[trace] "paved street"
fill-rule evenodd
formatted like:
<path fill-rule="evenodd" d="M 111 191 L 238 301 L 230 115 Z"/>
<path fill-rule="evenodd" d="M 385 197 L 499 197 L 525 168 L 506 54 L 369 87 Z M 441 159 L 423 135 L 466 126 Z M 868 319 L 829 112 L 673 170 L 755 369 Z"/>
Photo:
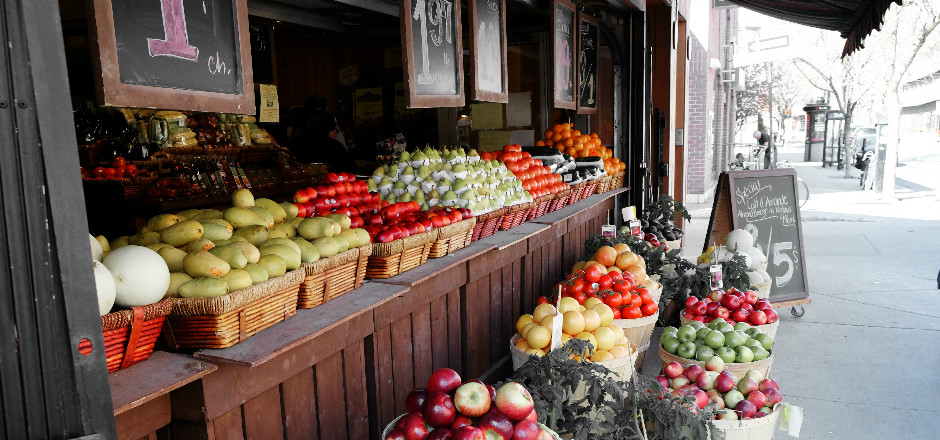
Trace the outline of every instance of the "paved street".
<path fill-rule="evenodd" d="M 940 263 L 940 143 L 923 142 L 912 146 L 901 144 L 897 202 L 879 201 L 872 192 L 861 192 L 857 179 L 843 179 L 843 172 L 814 163 L 799 163 L 803 154 L 797 147 L 780 150 L 780 158 L 790 160 L 810 189 L 811 197 L 801 212 L 812 304 L 806 306 L 804 317 L 792 317 L 788 310 L 780 310 L 781 322 L 774 348 L 773 377 L 780 383 L 786 400 L 805 409 L 805 421 L 800 439 L 937 439 L 940 432 L 940 409 L 934 401 L 940 393 L 940 376 L 935 372 L 940 362 L 940 293 L 937 288 L 937 275 Z M 688 229 L 684 254 L 693 258 L 700 252 L 712 202 L 690 206 L 694 218 Z M 654 356 L 644 365 L 645 374 L 655 374 L 659 361 Z M 776 438 L 790 438 L 779 430 Z"/>

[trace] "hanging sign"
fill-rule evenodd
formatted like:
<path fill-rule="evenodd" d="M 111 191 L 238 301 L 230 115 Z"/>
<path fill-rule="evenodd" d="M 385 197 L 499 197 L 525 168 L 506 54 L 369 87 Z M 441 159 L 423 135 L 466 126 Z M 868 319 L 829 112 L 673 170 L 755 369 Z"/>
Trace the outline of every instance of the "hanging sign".
<path fill-rule="evenodd" d="M 508 103 L 508 80 L 506 56 L 506 27 L 505 0 L 470 0 L 469 11 L 471 56 L 474 61 L 472 99 L 476 100 L 503 103 Z"/>
<path fill-rule="evenodd" d="M 596 18 L 579 12 L 578 16 L 579 28 L 579 46 L 578 81 L 578 113 L 585 114 L 594 114 L 598 113 L 597 100 L 597 81 L 599 38 L 599 24 Z"/>
<path fill-rule="evenodd" d="M 93 53 L 98 102 L 103 105 L 250 114 L 255 113 L 246 0 L 161 0 L 141 1 L 119 0 L 92 0 L 94 16 L 89 27 Z"/>
<path fill-rule="evenodd" d="M 727 172 L 720 175 L 709 226 L 706 235 L 706 246 L 711 243 L 723 244 L 724 237 L 733 229 L 746 229 L 754 236 L 754 243 L 767 259 L 767 272 L 771 278 L 770 301 L 775 302 L 797 300 L 808 298 L 808 286 L 797 190 L 796 174 L 794 169 L 772 169 L 764 170 Z"/>
<path fill-rule="evenodd" d="M 400 0 L 400 14 L 403 55 L 403 67 L 408 108 L 445 107 L 462 107 L 465 103 L 463 80 L 463 54 L 460 24 L 460 0 Z"/>
<path fill-rule="evenodd" d="M 553 24 L 553 52 L 554 64 L 553 87 L 553 103 L 556 108 L 575 110 L 577 105 L 576 96 L 577 91 L 576 84 L 576 63 L 577 45 L 576 10 L 573 3 L 568 0 L 553 0 L 552 10 Z"/>

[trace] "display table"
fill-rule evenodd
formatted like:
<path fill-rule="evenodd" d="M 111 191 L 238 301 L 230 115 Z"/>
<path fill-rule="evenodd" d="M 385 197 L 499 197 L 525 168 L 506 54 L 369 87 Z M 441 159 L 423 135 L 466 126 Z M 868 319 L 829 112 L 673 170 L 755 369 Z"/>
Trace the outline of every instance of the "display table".
<path fill-rule="evenodd" d="M 540 296 L 550 294 L 549 290 L 582 254 L 584 239 L 603 225 L 621 189 L 592 196 L 536 220 L 479 240 L 448 256 L 437 259 L 395 277 L 372 282 L 313 309 L 298 310 L 297 315 L 230 348 L 196 351 L 193 358 L 219 366 L 217 370 L 173 392 L 171 429 L 175 438 L 205 439 L 214 438 L 377 438 L 386 424 L 405 411 L 405 397 L 413 388 L 423 386 L 432 372 L 439 367 L 452 367 L 464 376 L 496 380 L 509 370 L 509 340 L 515 332 L 514 323 L 522 310 L 531 310 Z"/>

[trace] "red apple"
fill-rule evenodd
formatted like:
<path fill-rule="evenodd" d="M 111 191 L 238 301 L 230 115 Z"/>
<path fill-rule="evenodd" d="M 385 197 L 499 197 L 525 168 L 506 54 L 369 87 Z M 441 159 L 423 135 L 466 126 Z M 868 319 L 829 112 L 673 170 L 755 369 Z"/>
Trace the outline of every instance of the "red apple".
<path fill-rule="evenodd" d="M 749 312 L 745 309 L 740 308 L 731 313 L 731 319 L 737 322 L 748 322 L 748 318 Z"/>
<path fill-rule="evenodd" d="M 765 393 L 769 389 L 776 389 L 779 393 L 779 387 L 777 383 L 772 379 L 767 378 L 762 380 L 758 385 L 758 390 Z"/>
<path fill-rule="evenodd" d="M 107 179 L 111 179 L 115 178 L 116 174 L 116 172 L 115 168 L 112 168 L 108 167 L 110 168 L 105 168 L 103 173 L 103 177 Z"/>
<path fill-rule="evenodd" d="M 494 386 L 490 385 L 485 385 L 489 393 L 491 400 L 491 402 L 496 402 L 497 394 L 497 392 Z"/>
<path fill-rule="evenodd" d="M 429 396 L 422 406 L 422 414 L 426 423 L 434 427 L 445 427 L 450 425 L 453 421 L 456 415 L 456 409 L 453 401 L 449 395 L 445 393 L 436 393 Z"/>
<path fill-rule="evenodd" d="M 721 305 L 725 306 L 730 310 L 734 310 L 739 308 L 741 304 L 742 300 L 733 294 L 731 295 L 725 295 L 721 301 Z"/>
<path fill-rule="evenodd" d="M 764 309 L 761 310 L 765 313 L 767 320 L 767 324 L 771 324 L 776 322 L 779 320 L 779 316 L 777 312 L 775 310 L 768 308 Z"/>
<path fill-rule="evenodd" d="M 747 397 L 751 392 L 758 391 L 758 382 L 751 377 L 745 376 L 738 381 L 737 386 L 737 390 Z"/>
<path fill-rule="evenodd" d="M 778 403 L 782 402 L 782 396 L 780 392 L 776 389 L 772 388 L 768 388 L 767 390 L 763 392 L 766 399 L 765 405 L 763 406 L 772 407 Z"/>
<path fill-rule="evenodd" d="M 706 391 L 711 390 L 715 387 L 715 383 L 719 374 L 719 373 L 712 371 L 705 371 L 699 374 L 695 384 L 701 389 Z"/>
<path fill-rule="evenodd" d="M 379 233 L 376 237 L 379 243 L 387 243 L 394 240 L 394 237 L 392 233 L 387 229 Z"/>
<path fill-rule="evenodd" d="M 665 376 L 664 375 L 660 375 L 656 377 L 656 379 L 663 387 L 664 388 L 668 388 L 670 387 L 670 383 L 669 379 Z"/>
<path fill-rule="evenodd" d="M 421 411 L 423 403 L 426 401 L 429 396 L 428 390 L 425 388 L 418 388 L 409 392 L 406 398 L 406 408 L 408 412 L 412 412 Z"/>
<path fill-rule="evenodd" d="M 516 421 L 524 419 L 534 408 L 534 402 L 529 392 L 520 384 L 514 382 L 510 382 L 503 385 L 497 392 L 496 405 L 499 410 L 512 420 Z"/>
<path fill-rule="evenodd" d="M 757 310 L 752 312 L 748 316 L 748 322 L 752 325 L 756 326 L 763 325 L 767 324 L 767 318 L 766 314 L 762 311 Z"/>
<path fill-rule="evenodd" d="M 433 372 L 427 383 L 427 387 L 429 394 L 440 393 L 450 393 L 461 385 L 461 379 L 459 375 L 455 370 L 448 368 L 440 368 Z"/>
<path fill-rule="evenodd" d="M 681 375 L 677 377 L 670 380 L 671 388 L 677 390 L 691 383 L 691 381 L 686 377 Z"/>
<path fill-rule="evenodd" d="M 696 364 L 690 364 L 685 367 L 683 371 L 683 375 L 688 378 L 690 382 L 695 382 L 699 376 L 703 371 L 702 367 Z"/>
<path fill-rule="evenodd" d="M 715 311 L 720 307 L 722 307 L 720 303 L 716 302 L 708 302 L 706 306 L 706 314 L 716 316 Z"/>
<path fill-rule="evenodd" d="M 757 411 L 757 407 L 749 400 L 742 400 L 735 405 L 735 410 L 741 414 L 741 419 L 753 418 Z"/>
<path fill-rule="evenodd" d="M 724 295 L 723 291 L 717 290 L 716 291 L 712 291 L 707 297 L 713 301 L 720 302 Z"/>
<path fill-rule="evenodd" d="M 548 431 L 540 429 L 540 433 L 538 439 L 541 440 L 554 440 L 555 438 Z"/>
<path fill-rule="evenodd" d="M 681 365 L 677 362 L 674 361 L 667 364 L 664 368 L 664 374 L 667 378 L 672 379 L 677 377 L 683 373 L 683 369 Z"/>
<path fill-rule="evenodd" d="M 710 399 L 705 392 L 701 390 L 698 390 L 693 393 L 689 394 L 695 398 L 696 404 L 699 409 L 704 409 L 707 404 L 709 403 Z"/>
<path fill-rule="evenodd" d="M 744 292 L 745 296 L 745 297 L 744 301 L 748 304 L 753 305 L 757 302 L 759 298 L 757 292 L 756 292 L 752 290 L 748 290 Z"/>
<path fill-rule="evenodd" d="M 512 421 L 500 411 L 492 409 L 481 417 L 476 426 L 483 431 L 484 436 L 487 440 L 508 439 L 513 435 L 514 426 Z"/>
<path fill-rule="evenodd" d="M 483 433 L 480 429 L 472 426 L 463 426 L 455 431 L 453 438 L 455 440 L 485 440 Z"/>
<path fill-rule="evenodd" d="M 413 413 L 409 413 L 400 419 L 398 423 L 396 423 L 395 428 L 403 433 L 406 440 L 424 440 L 428 433 L 428 428 L 423 419 L 420 412 L 415 412 Z"/>
<path fill-rule="evenodd" d="M 459 386 L 456 391 L 453 400 L 458 410 L 462 414 L 468 417 L 478 417 L 483 415 L 489 410 L 491 403 L 489 393 L 484 384 L 473 382 L 469 382 Z"/>
<path fill-rule="evenodd" d="M 450 427 L 451 431 L 455 431 L 463 426 L 472 426 L 472 422 L 469 418 L 463 415 L 458 414 L 455 418 Z"/>
<path fill-rule="evenodd" d="M 760 310 L 765 308 L 769 308 L 771 305 L 769 300 L 767 299 L 760 299 L 754 304 L 754 308 Z"/>
<path fill-rule="evenodd" d="M 719 373 L 723 371 L 725 367 L 725 363 L 720 356 L 712 356 L 705 364 L 705 370 L 714 372 Z"/>
<path fill-rule="evenodd" d="M 709 401 L 715 403 L 715 409 L 722 409 L 725 407 L 725 403 L 720 393 L 716 389 L 712 389 L 705 392 L 708 397 L 709 397 Z"/>
<path fill-rule="evenodd" d="M 734 410 L 730 409 L 720 409 L 717 415 L 717 419 L 722 420 L 738 420 L 739 418 L 737 414 Z"/>
<path fill-rule="evenodd" d="M 406 440 L 404 434 L 401 430 L 395 429 L 394 429 L 388 433 L 384 438 L 384 440 Z"/>
<path fill-rule="evenodd" d="M 735 385 L 733 377 L 729 374 L 719 374 L 715 381 L 715 390 L 721 393 L 726 393 L 734 388 Z"/>
<path fill-rule="evenodd" d="M 539 438 L 541 429 L 537 424 L 529 420 L 526 419 L 519 421 L 515 424 L 513 433 L 512 440 L 536 440 Z"/>
<path fill-rule="evenodd" d="M 445 428 L 437 428 L 432 431 L 428 435 L 425 440 L 449 440 L 453 439 L 454 434 L 452 430 Z"/>
<path fill-rule="evenodd" d="M 293 198 L 293 202 L 298 204 L 303 203 L 307 203 L 310 199 L 306 192 L 302 190 L 301 190 L 296 193 L 295 194 Z"/>
<path fill-rule="evenodd" d="M 528 415 L 526 417 L 527 420 L 530 420 L 537 423 L 538 422 L 538 418 L 537 413 L 535 409 L 533 409 L 531 413 Z"/>
<path fill-rule="evenodd" d="M 767 398 L 766 398 L 765 394 L 759 391 L 754 391 L 747 395 L 747 400 L 751 401 L 755 406 L 757 408 L 761 408 L 765 406 L 767 402 Z"/>

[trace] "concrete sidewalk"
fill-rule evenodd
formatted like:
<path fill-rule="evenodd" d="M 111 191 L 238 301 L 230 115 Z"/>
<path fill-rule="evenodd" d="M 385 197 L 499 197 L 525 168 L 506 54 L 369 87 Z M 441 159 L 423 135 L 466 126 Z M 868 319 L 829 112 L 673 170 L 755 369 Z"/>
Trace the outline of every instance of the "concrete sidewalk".
<path fill-rule="evenodd" d="M 900 201 L 879 201 L 872 192 L 861 192 L 857 179 L 843 179 L 843 171 L 821 167 L 819 163 L 800 163 L 800 152 L 783 150 L 779 157 L 793 162 L 799 177 L 807 183 L 811 196 L 801 211 L 811 303 L 805 307 L 805 316 L 796 319 L 788 310 L 780 309 L 781 322 L 773 351 L 772 376 L 780 383 L 785 400 L 804 408 L 805 419 L 800 439 L 940 439 L 940 409 L 933 400 L 940 394 L 940 378 L 935 371 L 940 362 L 940 293 L 937 288 L 937 273 L 940 268 L 940 203 L 937 199 L 937 188 L 899 186 Z M 688 206 L 694 219 L 688 226 L 683 254 L 694 259 L 701 251 L 712 205 L 708 204 Z M 658 358 L 652 355 L 643 367 L 644 374 L 657 374 Z M 777 438 L 789 438 L 785 433 L 778 431 Z"/>

